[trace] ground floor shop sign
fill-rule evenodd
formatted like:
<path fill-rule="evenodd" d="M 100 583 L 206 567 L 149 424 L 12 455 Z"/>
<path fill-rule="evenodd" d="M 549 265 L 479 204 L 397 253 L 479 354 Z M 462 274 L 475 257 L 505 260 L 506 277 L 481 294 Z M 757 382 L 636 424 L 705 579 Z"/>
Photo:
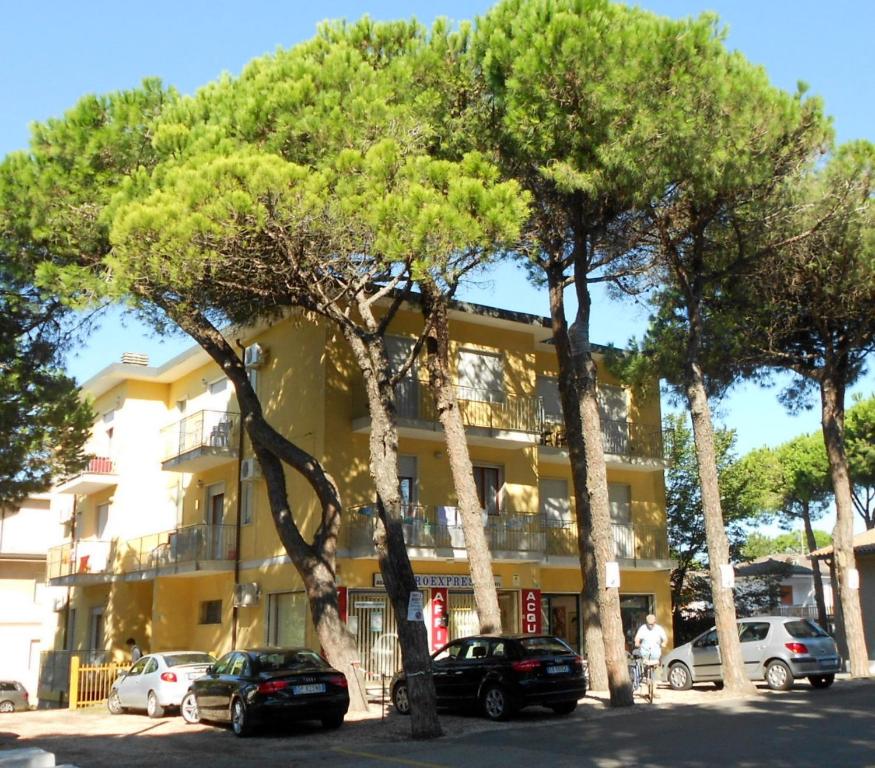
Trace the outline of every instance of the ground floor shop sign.
<path fill-rule="evenodd" d="M 448 604 L 448 588 L 432 588 L 431 593 L 431 621 L 432 651 L 437 650 L 443 647 L 448 643 L 449 637 Z"/>
<path fill-rule="evenodd" d="M 540 634 L 542 630 L 541 597 L 541 591 L 533 589 L 525 589 L 521 591 L 522 607 L 522 629 L 525 634 Z"/>

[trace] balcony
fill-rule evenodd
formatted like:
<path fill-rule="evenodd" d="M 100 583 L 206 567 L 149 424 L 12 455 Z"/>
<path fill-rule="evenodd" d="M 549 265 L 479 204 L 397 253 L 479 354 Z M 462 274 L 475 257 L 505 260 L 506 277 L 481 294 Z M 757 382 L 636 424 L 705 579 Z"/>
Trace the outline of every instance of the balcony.
<path fill-rule="evenodd" d="M 612 523 L 613 543 L 614 550 L 612 556 L 626 566 L 641 567 L 648 564 L 658 568 L 667 567 L 670 558 L 665 527 L 625 523 Z M 546 553 L 549 558 L 564 557 L 579 558 L 577 522 L 570 521 L 561 524 L 548 523 L 546 529 Z"/>
<path fill-rule="evenodd" d="M 107 457 L 92 457 L 86 468 L 79 474 L 65 480 L 54 489 L 59 493 L 82 495 L 89 495 L 114 486 L 118 484 L 118 478 L 113 460 Z"/>
<path fill-rule="evenodd" d="M 162 470 L 191 473 L 201 472 L 235 460 L 238 454 L 239 429 L 240 421 L 239 414 L 222 411 L 203 410 L 189 416 L 174 424 L 164 428 L 161 432 L 163 449 L 162 458 Z"/>
<path fill-rule="evenodd" d="M 113 562 L 115 558 L 115 542 L 99 540 L 78 540 L 48 549 L 47 557 L 47 580 L 51 586 L 66 586 L 104 583 L 111 580 L 113 573 Z"/>
<path fill-rule="evenodd" d="M 539 561 L 560 558 L 578 558 L 577 528 L 574 522 L 557 525 L 545 522 L 541 516 L 515 513 L 494 516 L 484 515 L 484 529 L 493 558 L 497 560 Z M 463 532 L 454 507 L 407 505 L 403 511 L 403 530 L 409 554 L 412 558 L 450 558 L 462 560 L 467 558 Z M 665 569 L 670 566 L 666 531 L 661 527 L 614 523 L 613 528 L 614 556 L 625 567 Z M 352 557 L 374 556 L 373 535 L 376 518 L 376 506 L 364 506 L 349 509 L 342 526 L 338 542 L 338 555 Z"/>
<path fill-rule="evenodd" d="M 497 442 L 517 445 L 521 443 L 535 444 L 540 440 L 542 431 L 542 411 L 540 398 L 495 391 L 480 390 L 456 385 L 457 402 L 471 444 L 493 445 Z M 396 389 L 396 405 L 399 434 L 422 439 L 444 440 L 432 394 L 427 383 L 412 379 L 399 383 Z M 357 395 L 353 403 L 353 430 L 366 433 L 370 428 L 370 420 L 362 386 L 355 388 Z"/>
<path fill-rule="evenodd" d="M 236 545 L 236 526 L 196 524 L 154 534 L 127 541 L 119 550 L 120 568 L 129 580 L 145 579 L 155 575 L 165 575 L 203 571 L 220 571 L 230 569 L 237 556 Z"/>
<path fill-rule="evenodd" d="M 666 462 L 666 441 L 664 432 L 660 427 L 645 425 L 626 421 L 602 420 L 602 434 L 606 465 L 630 470 L 637 466 L 643 469 L 662 469 Z M 568 462 L 568 456 L 564 425 L 554 420 L 545 421 L 541 444 L 540 457 L 541 461 L 554 462 Z"/>

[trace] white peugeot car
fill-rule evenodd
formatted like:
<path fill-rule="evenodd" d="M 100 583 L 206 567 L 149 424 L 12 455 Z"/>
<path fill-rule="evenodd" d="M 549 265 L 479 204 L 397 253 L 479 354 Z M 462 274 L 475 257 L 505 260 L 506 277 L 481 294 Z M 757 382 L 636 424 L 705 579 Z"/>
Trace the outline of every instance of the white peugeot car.
<path fill-rule="evenodd" d="M 148 715 L 153 718 L 162 717 L 166 708 L 178 708 L 192 681 L 202 676 L 216 660 L 211 654 L 194 651 L 174 651 L 146 655 L 133 664 L 129 670 L 122 672 L 113 685 L 107 700 L 107 707 L 112 714 L 119 714 L 128 709 L 145 709 Z"/>

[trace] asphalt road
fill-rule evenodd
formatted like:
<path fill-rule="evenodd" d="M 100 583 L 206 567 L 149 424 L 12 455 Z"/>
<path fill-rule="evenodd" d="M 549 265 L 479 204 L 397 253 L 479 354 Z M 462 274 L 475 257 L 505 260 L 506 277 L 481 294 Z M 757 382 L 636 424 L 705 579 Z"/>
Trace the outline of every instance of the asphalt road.
<path fill-rule="evenodd" d="M 642 705 L 590 719 L 577 717 L 531 721 L 521 718 L 514 728 L 428 742 L 409 742 L 341 747 L 298 754 L 293 767 L 370 768 L 374 766 L 409 766 L 416 768 L 559 768 L 566 766 L 609 768 L 631 766 L 686 768 L 729 766 L 784 768 L 875 766 L 875 682 L 855 681 L 823 691 L 801 686 L 778 696 L 764 695 L 751 700 L 728 700 L 699 707 L 653 707 Z"/>

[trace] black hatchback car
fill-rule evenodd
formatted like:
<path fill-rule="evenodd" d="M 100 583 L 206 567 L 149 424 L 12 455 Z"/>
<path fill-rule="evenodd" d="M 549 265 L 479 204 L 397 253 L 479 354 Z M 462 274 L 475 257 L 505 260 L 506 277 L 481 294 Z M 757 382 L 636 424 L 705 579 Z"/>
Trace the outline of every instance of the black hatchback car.
<path fill-rule="evenodd" d="M 540 705 L 553 709 L 558 714 L 569 714 L 576 708 L 578 700 L 587 693 L 582 659 L 564 641 L 552 636 L 505 635 L 501 636 L 473 636 L 455 640 L 433 655 L 431 666 L 439 707 L 459 709 L 480 708 L 488 719 L 505 720 L 522 707 Z M 392 702 L 400 714 L 409 714 L 410 706 L 405 675 L 398 672 L 391 682 Z"/>
<path fill-rule="evenodd" d="M 236 736 L 247 736 L 259 725 L 268 721 L 299 720 L 320 720 L 326 728 L 337 728 L 342 724 L 349 705 L 348 683 L 344 675 L 332 667 L 317 653 L 305 648 L 258 648 L 229 652 L 207 670 L 205 675 L 193 681 L 180 706 L 183 719 L 190 724 L 202 720 L 229 721 Z"/>

